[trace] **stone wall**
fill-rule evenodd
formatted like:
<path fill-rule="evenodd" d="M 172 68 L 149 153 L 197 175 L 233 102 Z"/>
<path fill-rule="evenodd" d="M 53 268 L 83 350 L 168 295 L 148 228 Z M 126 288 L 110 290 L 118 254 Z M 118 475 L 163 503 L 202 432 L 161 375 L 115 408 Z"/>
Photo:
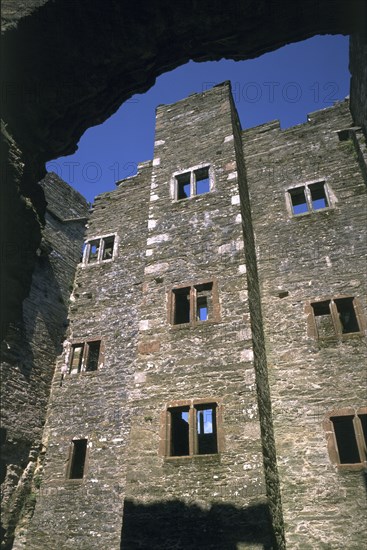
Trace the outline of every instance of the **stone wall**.
<path fill-rule="evenodd" d="M 28 295 L 34 266 L 34 256 L 40 240 L 39 220 L 45 213 L 44 197 L 38 191 L 37 182 L 45 175 L 44 162 L 74 152 L 79 139 L 86 129 L 104 121 L 132 94 L 145 92 L 159 75 L 192 59 L 199 61 L 227 58 L 238 60 L 253 58 L 289 43 L 324 33 L 352 34 L 364 32 L 365 2 L 358 0 L 351 5 L 341 0 L 333 0 L 331 10 L 329 3 L 316 0 L 304 1 L 301 8 L 292 0 L 271 1 L 259 0 L 255 8 L 251 0 L 221 2 L 210 0 L 173 5 L 163 0 L 153 5 L 146 3 L 123 3 L 119 0 L 89 0 L 87 8 L 62 0 L 3 0 L 2 5 L 2 116 L 5 122 L 4 139 L 10 134 L 17 156 L 13 157 L 5 145 L 3 153 L 2 174 L 1 205 L 5 205 L 2 220 L 6 221 L 2 236 L 4 249 L 11 240 L 20 249 L 25 248 L 30 260 L 26 266 L 16 255 L 5 256 L 2 279 L 8 291 L 2 295 L 4 325 L 18 317 L 23 299 Z M 365 89 L 364 59 L 360 62 L 364 46 L 358 44 L 351 54 L 354 82 L 359 90 Z M 14 181 L 13 173 L 21 165 L 24 172 L 20 184 Z M 364 96 L 352 93 L 357 105 L 363 109 Z"/>
<path fill-rule="evenodd" d="M 48 447 L 44 468 L 43 481 L 37 495 L 37 502 L 27 546 L 33 549 L 72 548 L 119 548 L 121 534 L 121 523 L 126 471 L 126 452 L 132 411 L 127 402 L 134 370 L 138 333 L 138 309 L 141 301 L 147 224 L 149 190 L 151 178 L 151 163 L 140 165 L 138 175 L 122 182 L 115 191 L 101 195 L 96 199 L 86 232 L 87 240 L 102 235 L 115 234 L 117 249 L 114 261 L 86 264 L 80 263 L 76 274 L 69 312 L 70 323 L 63 353 L 59 359 L 52 386 L 52 396 L 44 436 L 44 445 Z M 96 371 L 62 375 L 62 367 L 69 359 L 71 342 L 84 341 L 89 338 L 101 338 L 103 345 L 103 362 Z M 66 479 L 70 446 L 74 438 L 88 438 L 88 470 L 83 480 Z"/>
<path fill-rule="evenodd" d="M 29 493 L 31 480 L 39 450 L 56 357 L 60 353 L 67 323 L 68 300 L 76 266 L 80 254 L 87 212 L 87 204 L 85 199 L 54 174 L 49 174 L 40 184 L 44 190 L 47 200 L 46 223 L 42 233 L 42 240 L 37 253 L 30 294 L 23 302 L 22 317 L 19 322 L 10 324 L 2 345 L 1 381 L 2 389 L 2 521 L 4 542 L 2 548 L 10 548 L 15 527 L 20 517 L 32 503 Z M 16 251 L 22 254 L 27 262 L 26 250 Z"/>
<path fill-rule="evenodd" d="M 117 190 L 97 198 L 87 232 L 87 239 L 115 233 L 119 242 L 117 255 L 112 262 L 79 266 L 71 299 L 69 335 L 55 375 L 44 442 L 48 446 L 43 479 L 26 548 L 84 548 L 119 548 L 123 513 L 122 548 L 198 548 L 252 548 L 256 545 L 271 548 L 273 535 L 266 495 L 255 377 L 238 183 L 238 155 L 242 155 L 241 148 L 235 148 L 235 131 L 228 83 L 204 93 L 195 95 L 174 105 L 158 107 L 154 161 L 142 167 L 138 176 L 122 182 Z M 193 402 L 217 403 L 218 453 L 168 456 L 168 407 Z M 169 312 L 173 287 L 199 284 L 204 281 L 213 281 L 213 317 L 209 321 L 175 325 Z M 104 341 L 103 363 L 96 372 L 62 375 L 62 366 L 67 362 L 70 342 L 99 337 Z M 211 191 L 182 200 L 174 200 L 174 174 L 204 166 L 210 166 Z M 83 479 L 66 479 L 70 444 L 74 438 L 88 438 L 88 464 Z"/>
<path fill-rule="evenodd" d="M 359 299 L 361 328 L 365 328 L 366 306 L 366 188 L 355 144 L 344 131 L 353 125 L 346 100 L 331 108 L 310 114 L 308 123 L 282 131 L 276 121 L 243 132 L 244 150 L 250 193 L 259 266 L 259 270 L 278 464 L 281 482 L 283 512 L 286 526 L 286 540 L 289 548 L 345 548 L 357 550 L 363 547 L 366 535 L 363 517 L 365 505 L 364 471 L 339 468 L 329 455 L 331 436 L 326 421 L 329 414 L 346 407 L 356 410 L 365 405 L 366 389 L 365 334 L 347 334 L 340 338 L 317 340 L 310 330 L 310 302 L 341 296 L 353 296 Z M 330 208 L 293 216 L 287 201 L 287 190 L 298 185 L 324 180 L 329 190 Z"/>
<path fill-rule="evenodd" d="M 225 83 L 203 94 L 196 94 L 173 105 L 161 106 L 157 109 L 155 144 L 149 211 L 143 298 L 140 310 L 139 353 L 136 363 L 136 383 L 131 395 L 131 406 L 134 416 L 129 446 L 127 487 L 122 539 L 122 548 L 237 548 L 270 547 L 272 536 L 266 497 L 256 391 L 252 341 L 238 183 L 239 174 L 229 86 Z M 218 402 L 219 453 L 188 456 L 167 456 L 170 441 L 168 408 L 192 401 Z M 173 325 L 170 311 L 173 288 L 197 284 L 203 281 L 215 281 L 219 299 L 217 317 L 208 322 Z M 203 165 L 210 166 L 212 182 L 211 192 L 179 200 L 174 199 L 174 175 Z"/>
<path fill-rule="evenodd" d="M 366 191 L 363 140 L 353 125 L 347 101 L 310 115 L 307 123 L 282 131 L 276 121 L 241 132 L 227 83 L 179 102 L 157 108 L 154 159 L 140 165 L 138 175 L 119 183 L 118 190 L 97 197 L 89 222 L 83 261 L 79 264 L 70 301 L 68 334 L 54 376 L 43 443 L 47 450 L 35 498 L 37 502 L 27 541 L 27 550 L 80 548 L 169 549 L 269 549 L 345 548 L 359 550 L 365 541 L 361 514 L 365 492 L 361 465 L 351 468 L 338 464 L 329 417 L 338 412 L 364 407 L 366 301 L 365 246 Z M 360 332 L 317 339 L 311 303 L 345 296 L 356 298 Z M 216 404 L 218 452 L 197 452 L 195 412 L 204 404 Z M 325 207 L 294 216 L 289 189 L 324 182 L 328 203 Z M 97 339 L 102 342 L 98 369 L 91 372 L 70 372 L 72 346 Z M 190 452 L 171 453 L 173 408 L 187 407 Z M 71 449 L 76 439 L 87 439 L 87 455 L 83 477 L 70 478 Z M 191 287 L 189 318 L 182 324 L 174 318 L 175 289 Z M 201 321 L 195 316 L 196 294 L 208 282 L 213 283 L 209 320 Z M 115 243 L 112 258 L 93 252 L 92 244 L 112 237 Z M 210 191 L 194 194 L 196 173 L 208 168 Z M 182 199 L 177 194 L 184 174 L 191 173 L 191 196 Z"/>

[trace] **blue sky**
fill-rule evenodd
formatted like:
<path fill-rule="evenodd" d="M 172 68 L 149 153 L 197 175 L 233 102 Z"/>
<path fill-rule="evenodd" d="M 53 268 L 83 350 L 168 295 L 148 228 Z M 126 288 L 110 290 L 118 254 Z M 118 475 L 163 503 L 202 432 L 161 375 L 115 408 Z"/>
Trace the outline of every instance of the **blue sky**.
<path fill-rule="evenodd" d="M 305 122 L 307 113 L 327 107 L 349 95 L 350 75 L 348 69 L 349 37 L 328 35 L 316 37 L 286 46 L 255 59 L 241 62 L 228 60 L 200 63 L 191 62 L 159 77 L 153 87 L 143 95 L 136 95 L 122 105 L 115 114 L 102 124 L 88 129 L 82 137 L 75 154 L 50 161 L 46 166 L 47 170 L 55 172 L 92 202 L 95 196 L 105 191 L 115 189 L 115 182 L 136 173 L 138 163 L 153 158 L 155 111 L 156 105 L 176 102 L 193 93 L 200 92 L 225 80 L 231 80 L 234 98 L 243 128 L 255 126 L 277 118 L 284 128 Z"/>

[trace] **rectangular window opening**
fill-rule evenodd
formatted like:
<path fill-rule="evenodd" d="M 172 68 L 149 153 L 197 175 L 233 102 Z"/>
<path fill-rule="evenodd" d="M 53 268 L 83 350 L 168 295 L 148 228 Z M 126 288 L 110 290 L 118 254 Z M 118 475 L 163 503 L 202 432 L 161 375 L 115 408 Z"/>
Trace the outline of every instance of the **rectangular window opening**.
<path fill-rule="evenodd" d="M 331 313 L 330 306 L 330 300 L 326 301 L 313 303 L 310 305 L 312 306 L 316 324 L 318 336 L 320 338 L 335 337 L 335 330 Z"/>
<path fill-rule="evenodd" d="M 191 193 L 190 188 L 190 173 L 187 173 L 176 176 L 177 186 L 177 200 L 181 200 L 187 198 L 189 198 Z"/>
<path fill-rule="evenodd" d="M 204 406 L 196 407 L 196 414 L 197 424 L 196 428 L 197 436 L 197 454 L 213 454 L 218 452 L 217 446 L 216 423 L 216 410 L 215 405 L 206 405 Z"/>
<path fill-rule="evenodd" d="M 353 416 L 337 416 L 329 418 L 332 421 L 339 455 L 340 464 L 351 464 L 360 463 L 361 461 L 358 449 L 357 441 L 354 428 Z"/>
<path fill-rule="evenodd" d="M 186 456 L 190 454 L 189 447 L 189 407 L 185 407 L 183 408 L 176 408 L 170 410 L 171 422 L 171 456 Z"/>
<path fill-rule="evenodd" d="M 337 132 L 338 134 L 339 141 L 348 141 L 350 138 L 350 131 L 349 129 L 345 129 Z"/>
<path fill-rule="evenodd" d="M 110 236 L 112 237 L 107 237 L 103 239 L 103 245 L 104 243 L 102 260 L 106 260 L 111 259 L 113 258 L 114 240 L 114 236 Z"/>
<path fill-rule="evenodd" d="M 209 167 L 205 167 L 195 171 L 196 191 L 196 195 L 207 193 L 210 191 Z"/>
<path fill-rule="evenodd" d="M 305 213 L 309 211 L 305 195 L 305 188 L 303 187 L 302 187 L 294 189 L 288 191 L 291 199 L 293 213 L 298 214 Z"/>
<path fill-rule="evenodd" d="M 213 318 L 212 288 L 214 284 L 210 283 L 204 283 L 206 284 L 197 285 L 195 286 L 196 292 L 196 316 L 198 321 L 204 321 L 209 320 Z"/>
<path fill-rule="evenodd" d="M 90 263 L 95 262 L 98 260 L 98 257 L 100 242 L 99 240 L 94 240 L 89 243 L 90 247 L 89 252 L 88 262 Z"/>
<path fill-rule="evenodd" d="M 82 479 L 84 475 L 85 461 L 86 457 L 87 443 L 87 439 L 72 440 L 71 461 L 69 475 L 69 479 Z"/>
<path fill-rule="evenodd" d="M 174 297 L 174 307 L 173 324 L 182 324 L 190 322 L 190 287 L 185 287 L 187 288 L 176 289 L 173 291 Z"/>
<path fill-rule="evenodd" d="M 326 208 L 329 206 L 325 190 L 324 182 L 320 182 L 309 185 L 310 193 L 311 193 L 312 207 L 315 210 Z"/>
<path fill-rule="evenodd" d="M 84 344 L 76 344 L 72 346 L 71 354 L 73 355 L 71 357 L 70 368 L 69 372 L 73 371 L 77 371 L 79 373 L 81 370 L 84 347 Z"/>
<path fill-rule="evenodd" d="M 198 297 L 197 300 L 197 320 L 200 321 L 204 321 L 208 320 L 208 308 L 207 297 L 203 296 L 205 297 Z"/>
<path fill-rule="evenodd" d="M 100 350 L 100 346 L 101 342 L 99 341 L 92 341 L 94 342 L 89 342 L 87 343 L 88 349 L 88 351 L 86 363 L 86 372 L 95 371 L 98 369 L 99 356 Z"/>
<path fill-rule="evenodd" d="M 359 332 L 360 330 L 353 303 L 353 298 L 347 298 L 335 299 L 335 302 L 338 312 L 343 334 Z"/>

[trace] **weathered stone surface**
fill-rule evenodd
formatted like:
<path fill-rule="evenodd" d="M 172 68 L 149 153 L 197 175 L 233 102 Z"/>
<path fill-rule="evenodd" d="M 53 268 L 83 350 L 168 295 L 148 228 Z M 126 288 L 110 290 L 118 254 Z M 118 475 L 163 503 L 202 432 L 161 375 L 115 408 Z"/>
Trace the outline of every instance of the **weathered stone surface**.
<path fill-rule="evenodd" d="M 357 410 L 365 404 L 365 334 L 353 334 L 329 340 L 316 340 L 311 333 L 306 309 L 310 302 L 343 295 L 357 297 L 362 305 L 360 316 L 362 330 L 366 319 L 366 190 L 362 163 L 366 151 L 349 113 L 348 101 L 309 115 L 309 122 L 281 132 L 278 121 L 241 132 L 226 83 L 206 92 L 157 109 L 155 159 L 140 166 L 138 175 L 121 182 L 117 190 L 97 197 L 87 230 L 87 240 L 114 234 L 119 250 L 111 261 L 79 265 L 71 298 L 69 334 L 55 372 L 43 444 L 47 448 L 43 477 L 26 546 L 29 550 L 64 548 L 184 549 L 275 548 L 362 548 L 366 535 L 360 516 L 364 498 L 362 471 L 339 468 L 331 453 L 325 420 L 332 411 L 347 407 Z M 218 453 L 177 457 L 167 456 L 167 408 L 195 400 L 218 401 Z M 212 321 L 173 325 L 170 310 L 172 288 L 212 281 L 219 295 Z M 103 340 L 103 361 L 97 372 L 62 375 L 71 343 L 99 337 Z M 291 213 L 287 189 L 315 181 L 325 181 L 330 201 L 329 208 L 295 216 Z M 174 197 L 174 174 L 187 172 L 203 165 L 210 166 L 211 192 L 176 201 Z M 84 479 L 66 479 L 72 438 L 88 438 L 88 454 Z"/>
<path fill-rule="evenodd" d="M 133 548 L 137 544 L 151 548 L 174 547 L 196 548 L 204 525 L 207 530 L 217 516 L 221 523 L 205 534 L 206 548 L 224 548 L 236 541 L 245 550 L 259 543 L 269 547 L 273 536 L 266 498 L 260 430 L 258 417 L 246 275 L 239 201 L 231 200 L 239 194 L 236 172 L 242 143 L 235 150 L 234 129 L 233 107 L 226 84 L 200 95 L 194 95 L 176 105 L 158 107 L 155 159 L 142 167 L 138 176 L 122 182 L 116 191 L 101 195 L 96 201 L 87 232 L 88 239 L 104 234 L 117 233 L 119 248 L 116 258 L 109 264 L 80 266 L 76 276 L 71 308 L 69 340 L 100 336 L 104 339 L 104 361 L 98 372 L 66 376 L 60 387 L 60 368 L 67 356 L 62 355 L 55 376 L 44 442 L 48 442 L 43 481 L 27 545 L 31 549 L 71 545 L 81 548 L 119 547 L 124 499 L 123 548 Z M 223 451 L 217 455 L 176 458 L 166 458 L 162 437 L 162 420 L 169 402 L 183 399 L 218 400 L 222 417 Z M 173 286 L 214 279 L 218 289 L 217 318 L 211 322 L 193 325 L 172 326 L 168 320 L 168 298 Z M 172 199 L 172 174 L 203 163 L 211 165 L 213 190 L 179 202 Z M 65 461 L 73 437 L 87 437 L 89 441 L 88 470 L 83 481 L 65 480 Z M 155 535 L 156 523 L 173 521 L 176 516 L 182 528 Z M 191 517 L 193 522 L 189 534 L 186 529 Z M 228 519 L 232 528 L 223 526 Z M 146 529 L 137 528 L 143 521 Z"/>
<path fill-rule="evenodd" d="M 92 548 L 118 548 L 120 543 L 122 509 L 126 475 L 126 452 L 132 412 L 127 403 L 129 388 L 133 382 L 139 324 L 138 309 L 141 301 L 144 272 L 145 245 L 147 234 L 148 197 L 151 180 L 151 162 L 140 165 L 137 177 L 123 181 L 115 191 L 97 197 L 87 228 L 86 238 L 115 233 L 119 239 L 117 255 L 112 262 L 86 265 L 79 264 L 70 303 L 70 322 L 65 349 L 66 353 L 70 342 L 95 337 L 102 338 L 104 345 L 104 359 L 98 371 L 66 376 L 62 382 L 60 368 L 65 363 L 66 355 L 61 355 L 52 386 L 52 400 L 44 435 L 44 444 L 48 446 L 44 471 L 44 479 L 39 491 L 28 547 L 41 549 L 61 547 Z M 84 480 L 65 480 L 69 448 L 73 437 L 88 437 L 88 472 Z"/>
<path fill-rule="evenodd" d="M 3 287 L 7 289 L 3 299 L 3 325 L 19 317 L 22 301 L 29 292 L 34 264 L 34 255 L 40 239 L 40 224 L 45 212 L 44 197 L 35 184 L 44 176 L 44 161 L 73 152 L 79 138 L 88 127 L 102 122 L 116 110 L 122 102 L 135 93 L 142 93 L 152 85 L 158 75 L 191 59 L 200 61 L 219 59 L 224 57 L 238 60 L 252 58 L 288 43 L 322 33 L 360 34 L 351 50 L 352 90 L 352 109 L 357 124 L 366 126 L 363 91 L 366 87 L 364 29 L 366 3 L 361 0 L 349 4 L 341 0 L 330 3 L 316 0 L 304 0 L 301 7 L 291 0 L 271 1 L 230 0 L 224 5 L 219 0 L 171 4 L 164 0 L 151 6 L 148 2 L 126 3 L 119 0 L 90 0 L 86 6 L 64 0 L 3 0 L 2 7 L 3 36 L 2 45 L 2 116 L 8 126 L 6 132 L 14 142 L 17 158 L 10 156 L 2 169 L 2 204 L 11 216 L 2 216 L 9 231 L 2 231 L 3 248 Z M 28 264 L 8 252 L 6 246 L 11 241 L 19 251 L 24 247 L 29 257 Z M 23 176 L 20 183 L 13 180 L 21 162 Z M 6 146 L 2 158 L 8 155 Z"/>
<path fill-rule="evenodd" d="M 46 222 L 36 257 L 30 294 L 23 303 L 21 321 L 13 322 L 8 328 L 2 346 L 1 380 L 2 402 L 2 427 L 4 439 L 2 449 L 2 524 L 6 532 L 3 548 L 11 548 L 14 529 L 24 508 L 29 505 L 31 481 L 39 450 L 56 357 L 61 351 L 66 327 L 68 302 L 70 290 L 81 248 L 88 209 L 86 200 L 53 173 L 40 183 L 47 198 Z"/>
<path fill-rule="evenodd" d="M 136 527 L 143 521 L 145 511 L 149 528 L 140 535 L 141 547 L 164 548 L 227 548 L 239 543 L 241 548 L 250 548 L 258 544 L 270 545 L 272 534 L 268 519 L 260 433 L 255 385 L 247 280 L 243 268 L 245 264 L 239 201 L 233 199 L 238 196 L 238 177 L 242 153 L 241 143 L 235 148 L 239 135 L 227 84 L 198 95 L 194 95 L 173 105 L 158 107 L 157 112 L 154 156 L 149 211 L 151 226 L 147 243 L 150 254 L 146 258 L 143 301 L 140 310 L 140 317 L 148 322 L 146 329 L 139 334 L 139 342 L 144 343 L 157 338 L 161 341 L 161 351 L 148 358 L 139 355 L 136 362 L 136 370 L 144 375 L 144 380 L 135 385 L 130 405 L 135 413 L 129 443 L 128 472 L 122 542 L 124 548 L 133 548 L 137 539 Z M 203 455 L 192 458 L 166 458 L 164 448 L 168 435 L 161 430 L 167 404 L 180 400 L 200 399 L 219 400 L 222 407 L 224 450 L 216 457 Z M 210 324 L 173 326 L 168 322 L 169 295 L 173 287 L 205 280 L 215 280 L 218 286 L 219 304 L 219 319 Z M 172 175 L 178 171 L 185 171 L 202 163 L 210 165 L 213 171 L 213 189 L 208 193 L 177 201 L 172 198 Z M 154 523 L 174 521 L 177 526 L 175 530 L 159 536 L 154 534 Z M 230 517 L 231 532 L 222 526 Z M 220 525 L 208 528 L 216 516 Z M 262 524 L 258 531 L 253 523 L 254 518 Z"/>
<path fill-rule="evenodd" d="M 306 308 L 307 303 L 341 295 L 358 297 L 363 309 L 362 319 L 366 319 L 366 223 L 367 201 L 364 177 L 353 140 L 339 141 L 338 132 L 351 127 L 353 123 L 345 100 L 331 108 L 310 114 L 308 123 L 281 131 L 278 123 L 272 122 L 243 132 L 244 151 L 256 240 L 269 372 L 278 464 L 280 474 L 287 545 L 291 548 L 350 548 L 356 550 L 364 546 L 366 523 L 360 520 L 365 501 L 365 490 L 362 471 L 341 471 L 329 458 L 323 421 L 329 412 L 346 407 L 358 408 L 365 406 L 366 390 L 366 335 L 350 335 L 324 342 L 315 340 L 308 333 Z M 309 181 L 326 181 L 330 194 L 331 208 L 293 217 L 287 208 L 286 195 L 288 189 Z"/>

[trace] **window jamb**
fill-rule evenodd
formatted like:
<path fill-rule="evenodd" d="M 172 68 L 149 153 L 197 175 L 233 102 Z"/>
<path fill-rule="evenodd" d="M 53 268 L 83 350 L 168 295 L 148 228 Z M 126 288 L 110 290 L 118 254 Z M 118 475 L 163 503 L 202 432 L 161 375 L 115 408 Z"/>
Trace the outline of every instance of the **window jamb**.
<path fill-rule="evenodd" d="M 191 288 L 191 302 L 190 307 L 191 305 L 190 314 L 190 322 L 192 323 L 196 321 L 197 321 L 197 290 L 195 285 L 194 284 Z"/>
<path fill-rule="evenodd" d="M 366 460 L 366 454 L 365 449 L 364 436 L 362 428 L 361 421 L 358 415 L 358 413 L 356 413 L 353 419 L 353 423 L 356 439 L 359 454 L 361 463 L 365 462 Z"/>
<path fill-rule="evenodd" d="M 308 214 L 311 212 L 313 212 L 312 201 L 311 192 L 308 185 L 306 183 L 304 186 L 304 193 L 305 195 L 308 212 L 306 213 Z"/>
<path fill-rule="evenodd" d="M 195 172 L 193 169 L 191 172 L 191 193 L 190 198 L 196 196 L 197 194 L 196 183 L 196 179 Z"/>
<path fill-rule="evenodd" d="M 196 454 L 196 440 L 197 436 L 195 428 L 196 424 L 195 425 L 196 419 L 196 412 L 192 404 L 190 404 L 189 415 L 189 455 L 192 456 Z"/>
<path fill-rule="evenodd" d="M 334 299 L 330 299 L 330 310 L 333 323 L 336 337 L 339 338 L 343 337 L 342 336 L 342 332 L 341 325 L 337 308 Z"/>

